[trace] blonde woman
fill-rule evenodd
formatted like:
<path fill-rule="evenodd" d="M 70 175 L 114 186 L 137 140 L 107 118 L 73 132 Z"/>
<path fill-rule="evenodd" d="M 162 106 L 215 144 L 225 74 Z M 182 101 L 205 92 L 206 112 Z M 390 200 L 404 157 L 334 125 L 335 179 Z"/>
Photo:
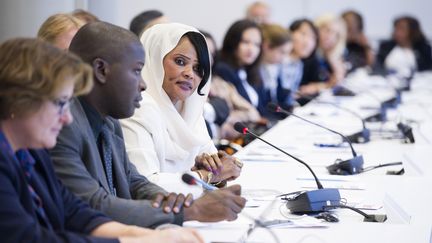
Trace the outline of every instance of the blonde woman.
<path fill-rule="evenodd" d="M 333 15 L 323 15 L 316 19 L 315 24 L 319 33 L 319 40 L 318 49 L 316 55 L 309 60 L 311 62 L 316 62 L 315 65 L 305 65 L 305 68 L 310 66 L 312 70 L 304 70 L 304 73 L 309 72 L 317 72 L 317 80 L 309 80 L 309 84 L 302 83 L 300 91 L 302 94 L 311 95 L 317 94 L 321 90 L 327 88 L 332 88 L 345 78 L 346 70 L 343 57 L 346 43 L 346 29 L 345 24 L 341 18 Z"/>
<path fill-rule="evenodd" d="M 56 14 L 49 17 L 41 26 L 38 32 L 37 37 L 52 44 L 61 49 L 67 50 L 73 37 L 76 33 L 76 32 L 86 23 L 70 14 L 65 14 L 59 13 L 61 14 Z"/>

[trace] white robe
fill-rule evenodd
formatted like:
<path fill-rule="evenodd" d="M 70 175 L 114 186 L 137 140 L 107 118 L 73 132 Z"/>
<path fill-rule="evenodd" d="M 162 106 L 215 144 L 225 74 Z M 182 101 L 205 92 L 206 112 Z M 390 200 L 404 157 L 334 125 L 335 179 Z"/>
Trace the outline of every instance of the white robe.
<path fill-rule="evenodd" d="M 128 155 L 131 162 L 135 164 L 139 172 L 168 191 L 181 192 L 192 192 L 196 195 L 197 191 L 183 184 L 180 178 L 182 173 L 191 169 L 195 162 L 195 157 L 204 152 L 213 153 L 217 151 L 207 131 L 203 115 L 203 108 L 209 91 L 210 83 L 209 80 L 200 92 L 206 95 L 200 96 L 195 92 L 183 102 L 176 104 L 179 109 L 175 107 L 166 93 L 162 88 L 164 74 L 163 59 L 178 43 L 181 37 L 189 31 L 198 32 L 195 28 L 180 24 L 170 23 L 156 25 L 145 31 L 141 38 L 146 54 L 144 67 L 142 73 L 143 78 L 147 85 L 147 90 L 143 92 L 143 99 L 135 113 L 132 117 L 121 121 Z"/>

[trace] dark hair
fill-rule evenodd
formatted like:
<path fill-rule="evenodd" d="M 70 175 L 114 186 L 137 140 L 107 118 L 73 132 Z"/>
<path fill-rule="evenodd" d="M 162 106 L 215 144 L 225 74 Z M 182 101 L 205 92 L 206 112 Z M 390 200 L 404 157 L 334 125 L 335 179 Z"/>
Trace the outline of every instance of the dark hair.
<path fill-rule="evenodd" d="M 243 33 L 248 29 L 253 28 L 257 29 L 260 33 L 262 39 L 263 39 L 262 32 L 258 24 L 253 21 L 244 19 L 245 20 L 239 20 L 233 23 L 228 30 L 224 38 L 223 45 L 220 54 L 221 60 L 226 62 L 232 66 L 236 68 L 240 68 L 238 60 L 236 56 L 236 51 L 242 40 Z M 259 61 L 261 57 L 262 53 L 262 48 L 260 45 L 260 52 L 258 56 L 255 61 L 251 64 L 245 67 L 247 74 L 249 82 L 255 84 L 261 84 L 261 76 L 259 73 Z"/>
<path fill-rule="evenodd" d="M 344 12 L 343 11 L 342 17 L 345 18 L 349 15 L 353 15 L 357 20 L 358 28 L 362 33 L 364 29 L 364 25 L 363 18 L 360 13 L 354 10 L 348 10 Z"/>
<path fill-rule="evenodd" d="M 163 13 L 157 10 L 148 10 L 150 11 L 145 11 L 139 14 L 132 19 L 129 29 L 139 37 L 142 33 L 143 31 L 149 23 L 150 22 L 155 19 L 163 16 Z"/>
<path fill-rule="evenodd" d="M 315 55 L 317 49 L 319 45 L 319 34 L 318 30 L 312 21 L 308 19 L 304 18 L 300 19 L 298 19 L 293 22 L 289 27 L 289 29 L 292 36 L 292 32 L 296 31 L 301 28 L 302 25 L 305 24 L 309 25 L 309 26 L 312 30 L 315 36 L 316 45 L 315 48 L 311 54 L 311 56 Z"/>
<path fill-rule="evenodd" d="M 421 29 L 421 27 L 419 21 L 415 18 L 411 16 L 402 16 L 397 18 L 394 21 L 393 25 L 395 28 L 397 24 L 403 21 L 407 22 L 409 30 L 409 38 L 412 45 L 415 45 L 419 43 L 423 43 L 427 41 Z"/>
<path fill-rule="evenodd" d="M 207 44 L 205 39 L 203 35 L 197 32 L 187 32 L 182 36 L 186 36 L 194 47 L 197 53 L 197 55 L 199 66 L 199 72 L 202 78 L 201 82 L 198 86 L 197 92 L 199 95 L 203 95 L 201 92 L 202 88 L 206 85 L 210 76 L 211 70 L 210 59 Z"/>
<path fill-rule="evenodd" d="M 199 30 L 206 39 L 211 41 L 213 44 L 215 48 L 217 48 L 217 46 L 214 38 L 209 32 L 199 29 L 201 30 Z M 216 55 L 217 50 L 215 50 L 215 53 L 211 55 Z M 215 56 L 212 57 L 215 58 Z"/>

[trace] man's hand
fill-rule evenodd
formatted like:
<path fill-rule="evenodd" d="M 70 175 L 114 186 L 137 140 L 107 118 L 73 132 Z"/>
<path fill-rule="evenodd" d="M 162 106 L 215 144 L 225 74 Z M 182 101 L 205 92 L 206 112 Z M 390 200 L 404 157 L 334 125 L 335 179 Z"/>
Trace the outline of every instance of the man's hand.
<path fill-rule="evenodd" d="M 181 211 L 182 207 L 186 207 L 184 208 L 190 207 L 193 201 L 193 195 L 189 193 L 186 197 L 182 194 L 171 193 L 167 195 L 162 194 L 158 193 L 155 197 L 152 202 L 152 206 L 156 208 L 163 207 L 163 211 L 166 213 L 170 213 L 171 211 L 175 213 L 179 213 Z"/>
<path fill-rule="evenodd" d="M 184 217 L 185 221 L 190 220 L 197 220 L 203 222 L 215 222 L 225 220 L 231 221 L 236 219 L 238 214 L 245 207 L 246 199 L 240 196 L 241 194 L 241 185 L 234 185 L 229 187 L 217 190 L 207 192 L 201 197 L 194 201 L 192 205 L 188 208 L 184 208 Z"/>

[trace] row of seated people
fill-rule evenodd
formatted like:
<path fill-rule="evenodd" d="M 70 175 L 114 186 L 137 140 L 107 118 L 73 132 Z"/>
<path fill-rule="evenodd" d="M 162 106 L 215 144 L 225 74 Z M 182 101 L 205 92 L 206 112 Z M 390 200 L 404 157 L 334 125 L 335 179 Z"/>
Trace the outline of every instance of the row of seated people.
<path fill-rule="evenodd" d="M 201 241 L 195 231 L 178 229 L 156 232 L 115 223 L 119 230 L 113 232 L 110 219 L 98 213 L 100 220 L 74 229 L 74 215 L 59 220 L 54 214 L 66 214 L 64 207 L 49 207 L 62 204 L 56 194 L 71 191 L 85 202 L 81 202 L 71 194 L 63 194 L 75 202 L 63 201 L 63 206 L 87 208 L 87 204 L 118 222 L 146 227 L 154 227 L 166 223 L 182 224 L 186 220 L 214 221 L 235 219 L 245 204 L 238 185 L 226 187 L 227 182 L 236 179 L 240 174 L 243 164 L 234 157 L 217 150 L 209 135 L 209 131 L 220 137 L 234 137 L 231 125 L 237 121 L 247 121 L 264 124 L 274 118 L 263 109 L 266 102 L 275 102 L 288 107 L 293 105 L 297 95 L 318 93 L 321 89 L 336 86 L 346 74 L 344 39 L 343 23 L 337 18 L 326 16 L 315 24 L 305 18 L 295 21 L 290 27 L 290 32 L 275 24 L 259 24 L 250 20 L 239 20 L 230 27 L 219 53 L 209 34 L 203 35 L 193 27 L 173 23 L 155 24 L 168 21 L 157 11 L 150 17 L 141 14 L 143 21 L 132 21 L 131 28 L 135 34 L 92 17 L 80 19 L 85 13 L 53 15 L 43 24 L 38 34 L 40 38 L 77 55 L 92 68 L 93 88 L 82 88 L 82 84 L 50 90 L 54 93 L 41 90 L 43 99 L 29 102 L 54 105 L 60 109 L 56 117 L 44 110 L 33 107 L 36 113 L 17 112 L 29 108 L 21 103 L 4 103 L 8 96 L 16 97 L 16 84 L 21 88 L 29 84 L 20 82 L 37 82 L 41 74 L 31 74 L 45 69 L 57 74 L 47 60 L 52 56 L 43 56 L 38 60 L 39 53 L 28 53 L 35 63 L 49 65 L 28 70 L 32 65 L 15 65 L 31 76 L 23 79 L 7 63 L 18 62 L 20 54 L 25 52 L 19 39 L 4 43 L 3 50 L 15 50 L 1 68 L 7 76 L 2 79 L 2 102 L 5 108 L 2 129 L 6 166 L 2 173 L 5 184 L 10 185 L 2 196 L 15 213 L 28 219 L 28 224 L 7 224 L 0 229 L 5 232 L 15 231 L 10 237 L 24 237 L 23 232 L 38 227 L 29 237 L 59 237 L 57 232 L 75 231 L 96 236 L 111 237 L 154 237 L 162 242 Z M 185 170 L 206 181 L 224 189 L 201 194 L 201 190 L 194 191 L 197 199 L 192 202 L 191 188 L 182 185 L 178 178 Z M 29 176 L 20 181 L 27 189 L 14 189 L 16 174 Z M 53 84 L 77 77 L 67 73 L 50 80 Z M 47 192 L 45 187 L 52 184 L 56 175 L 63 182 Z M 414 64 L 419 71 L 422 62 L 428 70 L 427 57 Z M 370 65 L 373 58 L 366 47 L 365 63 Z M 392 49 L 415 47 L 412 43 L 407 46 L 397 43 Z M 39 45 L 33 49 L 53 48 L 42 47 L 38 40 L 26 40 Z M 13 220 L 9 212 L 3 211 L 2 218 Z M 10 164 L 17 160 L 22 166 L 11 169 Z M 85 95 L 71 99 L 74 90 Z M 171 230 L 185 236 L 173 239 Z M 88 216 L 96 218 L 97 212 L 89 210 Z M 22 89 L 21 95 L 28 98 L 28 90 Z M 46 131 L 48 126 L 50 135 L 30 131 Z M 107 221 L 110 227 L 96 228 Z M 217 120 L 218 128 L 212 130 L 212 123 Z M 309 74 L 312 78 L 310 84 L 304 81 Z M 402 55 L 391 51 L 388 57 Z M 50 148 L 49 155 L 43 150 L 32 149 Z M 140 23 L 141 27 L 133 28 L 133 23 Z M 20 198 L 15 191 L 27 195 Z M 27 163 L 36 160 L 36 165 Z M 41 123 L 41 117 L 48 119 Z"/>
<path fill-rule="evenodd" d="M 226 186 L 226 182 L 238 178 L 243 164 L 233 157 L 216 150 L 207 132 L 202 112 L 209 91 L 210 57 L 205 39 L 195 28 L 180 24 L 167 24 L 155 26 L 140 40 L 130 31 L 108 23 L 97 21 L 86 24 L 70 15 L 55 15 L 43 24 L 38 34 L 39 39 L 18 38 L 9 40 L 0 45 L 1 61 L 0 83 L 1 119 L 0 142 L 2 146 L 0 176 L 3 185 L 0 196 L 5 206 L 0 212 L 0 235 L 7 242 L 203 242 L 202 237 L 194 230 L 170 226 L 162 230 L 149 230 L 165 224 L 182 225 L 184 221 L 195 220 L 207 222 L 234 220 L 246 204 L 239 185 Z M 135 112 L 142 134 L 137 139 L 157 139 L 146 144 L 156 155 L 153 162 L 159 172 L 171 172 L 171 178 L 186 171 L 222 189 L 203 193 L 201 189 L 195 201 L 192 194 L 172 193 L 163 184 L 153 183 L 157 178 L 148 178 L 140 173 L 144 166 L 130 162 L 125 143 L 119 119 L 129 119 Z M 55 34 L 64 27 L 70 38 L 59 38 Z M 72 23 L 77 27 L 71 31 L 61 20 Z M 142 123 L 138 117 L 143 116 L 148 123 Z M 176 191 L 182 191 L 178 181 Z"/>

